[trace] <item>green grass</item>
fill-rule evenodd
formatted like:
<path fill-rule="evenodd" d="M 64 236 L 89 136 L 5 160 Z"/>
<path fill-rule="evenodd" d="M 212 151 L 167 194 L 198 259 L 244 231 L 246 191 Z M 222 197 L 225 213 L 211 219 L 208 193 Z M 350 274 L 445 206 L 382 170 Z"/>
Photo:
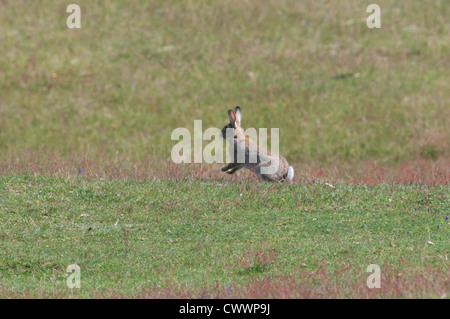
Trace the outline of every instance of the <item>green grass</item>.
<path fill-rule="evenodd" d="M 21 176 L 2 176 L 0 180 L 0 284 L 6 296 L 13 292 L 19 295 L 29 291 L 32 296 L 58 291 L 62 294 L 86 297 L 106 291 L 116 291 L 129 296 L 140 289 L 176 283 L 200 290 L 208 283 L 214 282 L 241 285 L 265 276 L 295 275 L 298 271 L 315 272 L 319 262 L 333 275 L 344 265 L 355 266 L 363 280 L 358 284 L 365 288 L 365 269 L 370 264 L 380 264 L 382 271 L 387 267 L 400 269 L 405 265 L 420 273 L 435 269 L 448 274 L 449 225 L 444 226 L 445 215 L 450 211 L 449 187 L 445 186 L 426 187 L 381 185 L 376 187 L 339 185 L 335 189 L 323 184 L 296 184 L 292 187 L 262 183 L 185 180 L 158 180 L 141 182 L 128 180 L 105 181 L 68 178 Z M 81 289 L 72 291 L 66 287 L 66 267 L 72 263 L 81 266 Z M 259 249 L 263 239 L 262 253 L 273 256 L 259 264 L 251 258 L 249 264 L 237 262 L 249 248 L 255 250 Z M 437 224 L 444 225 L 437 231 Z"/>
<path fill-rule="evenodd" d="M 54 152 L 67 158 L 84 154 L 94 157 L 98 152 L 118 160 L 142 160 L 148 153 L 166 161 L 174 144 L 170 139 L 171 131 L 179 126 L 193 129 L 193 119 L 203 119 L 203 127 L 222 127 L 227 121 L 227 109 L 239 105 L 243 108 L 243 127 L 280 127 L 280 151 L 291 162 L 357 164 L 372 159 L 389 164 L 410 160 L 417 155 L 433 159 L 450 155 L 450 138 L 448 126 L 450 94 L 448 90 L 450 7 L 449 1 L 378 1 L 382 11 L 382 28 L 377 30 L 366 28 L 367 3 L 360 1 L 267 1 L 263 2 L 234 0 L 221 3 L 206 1 L 77 1 L 82 11 L 82 29 L 72 31 L 66 27 L 66 3 L 52 0 L 37 1 L 3 1 L 0 6 L 0 161 L 32 151 Z M 359 77 L 339 75 L 358 73 Z"/>

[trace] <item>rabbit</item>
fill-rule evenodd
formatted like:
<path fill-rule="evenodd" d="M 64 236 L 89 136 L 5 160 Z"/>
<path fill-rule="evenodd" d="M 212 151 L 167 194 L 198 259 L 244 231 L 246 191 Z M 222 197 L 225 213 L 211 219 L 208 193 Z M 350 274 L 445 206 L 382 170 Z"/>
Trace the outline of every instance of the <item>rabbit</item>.
<path fill-rule="evenodd" d="M 241 128 L 241 120 L 242 116 L 241 109 L 238 105 L 233 112 L 232 108 L 228 110 L 228 115 L 230 123 L 223 128 L 221 132 L 222 137 L 229 142 L 229 155 L 234 154 L 234 158 L 230 160 L 229 164 L 221 168 L 220 170 L 229 174 L 233 174 L 244 167 L 254 172 L 260 180 L 273 182 L 286 181 L 289 186 L 294 176 L 294 169 L 288 163 L 284 157 L 278 154 L 272 153 L 264 148 L 260 147 L 253 141 L 245 136 Z M 245 160 L 241 163 L 238 159 L 238 154 L 245 154 Z M 231 129 L 230 130 L 227 137 L 227 129 Z M 274 165 L 273 168 L 269 166 Z"/>

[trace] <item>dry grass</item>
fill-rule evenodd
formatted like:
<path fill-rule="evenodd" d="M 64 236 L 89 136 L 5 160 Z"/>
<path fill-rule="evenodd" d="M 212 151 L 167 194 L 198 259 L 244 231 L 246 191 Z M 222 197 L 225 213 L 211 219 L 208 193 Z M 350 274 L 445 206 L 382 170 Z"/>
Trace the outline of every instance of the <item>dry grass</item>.
<path fill-rule="evenodd" d="M 368 288 L 366 284 L 367 277 L 371 274 L 359 268 L 343 263 L 338 271 L 332 273 L 324 267 L 324 263 L 318 263 L 315 271 L 309 271 L 299 270 L 291 275 L 254 277 L 250 282 L 240 285 L 232 283 L 206 282 L 201 286 L 196 286 L 170 281 L 163 284 L 140 289 L 131 294 L 124 295 L 116 289 L 105 289 L 94 293 L 92 298 L 103 299 L 129 298 L 142 299 L 278 299 L 335 299 L 350 298 L 354 299 L 403 298 L 426 298 L 441 299 L 450 297 L 450 273 L 446 270 L 433 268 L 419 269 L 409 267 L 404 260 L 399 263 L 404 264 L 402 268 L 395 269 L 387 265 L 383 268 L 381 279 L 381 288 Z M 66 290 L 60 290 L 56 289 L 52 292 L 27 291 L 21 292 L 0 289 L 0 297 L 13 299 L 22 298 L 79 298 Z"/>
<path fill-rule="evenodd" d="M 183 179 L 190 178 L 199 179 L 235 181 L 240 180 L 257 180 L 254 174 L 245 170 L 230 176 L 220 171 L 221 164 L 175 164 L 170 161 L 159 160 L 155 155 L 149 155 L 141 162 L 113 161 L 106 156 L 99 154 L 94 158 L 76 157 L 69 160 L 59 155 L 31 152 L 0 163 L 0 174 L 4 175 L 13 174 L 29 174 L 49 176 L 73 176 L 80 175 L 89 179 L 122 179 L 147 180 L 168 178 L 173 179 Z M 306 163 L 294 163 L 295 175 L 294 183 L 325 182 L 336 183 L 376 185 L 389 183 L 398 184 L 446 185 L 450 184 L 450 162 L 448 158 L 441 157 L 435 160 L 423 158 L 418 156 L 414 160 L 406 161 L 401 164 L 395 165 L 380 164 L 373 160 L 363 163 L 358 166 L 331 165 L 319 166 Z"/>
<path fill-rule="evenodd" d="M 284 299 L 351 298 L 360 299 L 383 298 L 448 298 L 450 291 L 450 280 L 449 273 L 430 269 L 426 271 L 411 270 L 414 272 L 408 273 L 408 269 L 400 270 L 386 269 L 383 273 L 380 289 L 371 289 L 366 286 L 366 280 L 369 273 L 365 276 L 358 275 L 350 277 L 356 273 L 351 267 L 342 266 L 342 270 L 332 274 L 320 268 L 315 272 L 298 272 L 295 278 L 292 276 L 256 278 L 251 282 L 243 286 L 211 284 L 207 287 L 196 291 L 189 287 L 171 284 L 164 288 L 143 289 L 140 293 L 136 294 L 135 298 L 232 298 L 263 299 L 267 298 Z M 121 297 L 113 294 L 109 297 Z M 98 297 L 102 297 L 101 293 Z"/>

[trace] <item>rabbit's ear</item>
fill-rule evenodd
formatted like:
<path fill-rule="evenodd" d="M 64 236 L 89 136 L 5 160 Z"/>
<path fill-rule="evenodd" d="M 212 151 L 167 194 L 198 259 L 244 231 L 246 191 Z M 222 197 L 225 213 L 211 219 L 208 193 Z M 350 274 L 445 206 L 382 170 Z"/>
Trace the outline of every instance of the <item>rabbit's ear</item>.
<path fill-rule="evenodd" d="M 236 118 L 236 116 L 233 110 L 231 109 L 229 109 L 228 112 L 229 119 L 231 124 L 234 126 L 235 126 Z"/>
<path fill-rule="evenodd" d="M 241 124 L 241 120 L 242 116 L 241 110 L 239 106 L 237 106 L 234 111 L 234 112 L 236 116 L 236 121 L 240 127 Z"/>

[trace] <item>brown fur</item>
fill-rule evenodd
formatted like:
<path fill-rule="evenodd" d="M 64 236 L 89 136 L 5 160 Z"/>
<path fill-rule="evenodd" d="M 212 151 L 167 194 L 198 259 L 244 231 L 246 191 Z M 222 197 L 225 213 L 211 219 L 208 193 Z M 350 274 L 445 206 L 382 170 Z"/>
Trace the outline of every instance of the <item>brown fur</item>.
<path fill-rule="evenodd" d="M 221 169 L 223 171 L 229 174 L 233 174 L 244 167 L 256 173 L 259 179 L 267 181 L 280 181 L 287 180 L 289 165 L 285 158 L 278 154 L 274 154 L 264 148 L 258 146 L 255 142 L 244 135 L 240 125 L 241 111 L 238 106 L 234 111 L 230 109 L 228 112 L 230 122 L 222 131 L 222 136 L 226 139 L 225 133 L 227 128 L 234 128 L 234 133 L 233 140 L 227 140 L 234 151 L 234 156 L 233 161 Z M 260 168 L 269 167 L 272 162 L 274 165 L 278 164 L 278 170 L 274 173 L 262 173 Z M 242 164 L 238 162 L 238 151 L 245 153 L 245 160 Z M 250 156 L 256 157 L 256 163 L 250 163 Z"/>

